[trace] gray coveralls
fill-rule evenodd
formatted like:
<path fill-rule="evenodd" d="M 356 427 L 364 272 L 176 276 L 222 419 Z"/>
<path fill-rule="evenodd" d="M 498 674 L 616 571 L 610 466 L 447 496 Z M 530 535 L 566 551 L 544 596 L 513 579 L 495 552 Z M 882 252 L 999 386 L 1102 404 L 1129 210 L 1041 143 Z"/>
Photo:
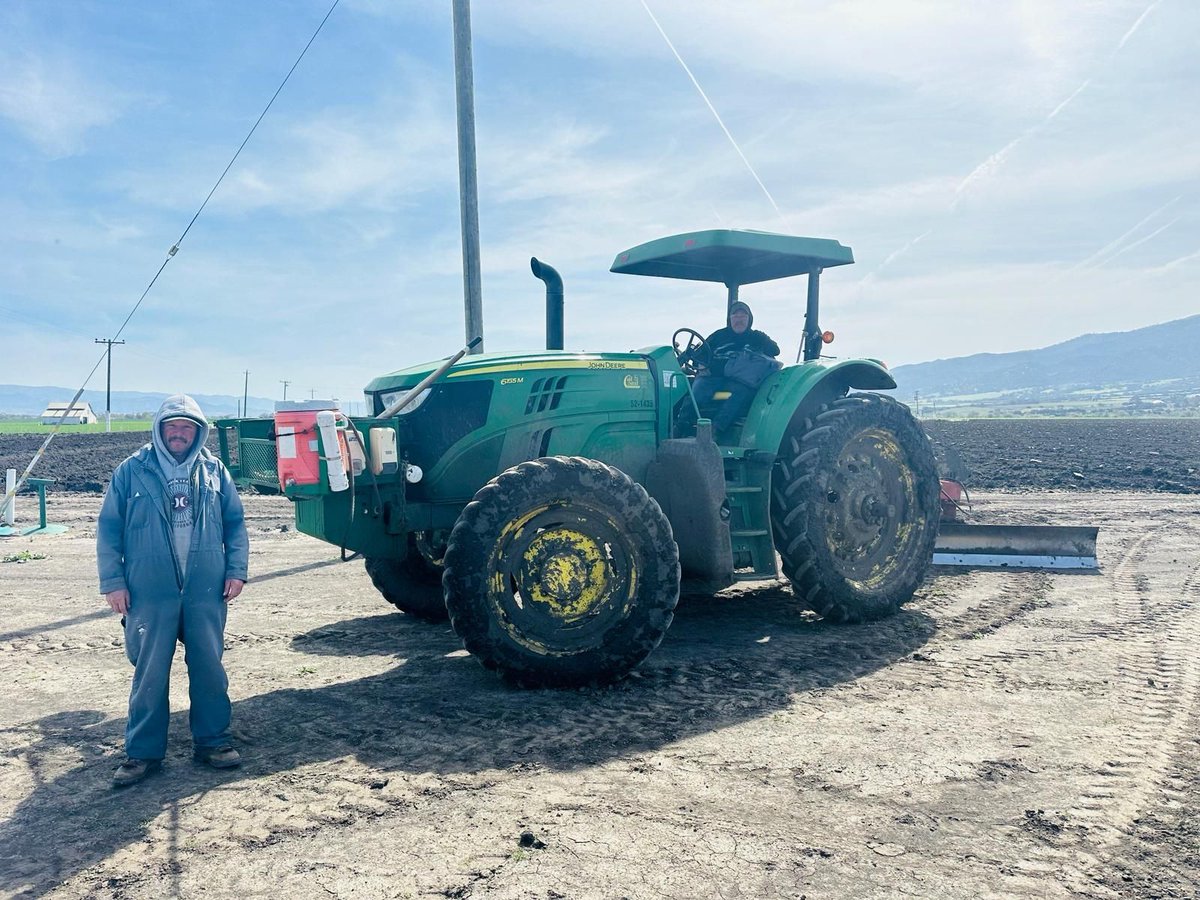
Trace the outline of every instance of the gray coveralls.
<path fill-rule="evenodd" d="M 126 588 L 131 596 L 125 625 L 126 653 L 135 667 L 126 732 L 126 755 L 136 759 L 159 760 L 165 756 L 169 715 L 169 676 L 177 639 L 184 643 L 189 679 L 191 733 L 196 750 L 215 749 L 228 745 L 231 710 L 222 658 L 227 605 L 223 597 L 226 578 L 246 579 L 248 547 L 242 504 L 226 468 L 205 449 L 201 449 L 192 469 L 193 532 L 185 570 L 180 577 L 173 546 L 167 486 L 152 445 L 148 445 L 118 466 L 106 494 L 96 529 L 101 593 Z"/>

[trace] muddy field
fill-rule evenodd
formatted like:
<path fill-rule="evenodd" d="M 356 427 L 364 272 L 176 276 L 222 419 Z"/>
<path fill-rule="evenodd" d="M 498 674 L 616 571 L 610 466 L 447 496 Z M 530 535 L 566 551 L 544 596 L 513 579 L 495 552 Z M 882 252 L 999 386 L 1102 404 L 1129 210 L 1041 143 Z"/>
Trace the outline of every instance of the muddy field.
<path fill-rule="evenodd" d="M 1028 420 L 926 421 L 924 426 L 936 442 L 958 454 L 967 473 L 964 481 L 971 490 L 1126 490 L 1200 494 L 1200 420 Z M 66 434 L 55 437 L 33 475 L 56 478 L 55 491 L 102 491 L 117 463 L 150 439 L 148 431 L 110 434 Z M 0 435 L 0 471 L 11 467 L 21 473 L 45 439 L 43 435 Z M 209 446 L 216 453 L 215 438 Z"/>
<path fill-rule="evenodd" d="M 247 761 L 239 771 L 217 772 L 192 765 L 187 737 L 187 683 L 180 651 L 172 691 L 171 742 L 164 772 L 120 793 L 108 786 L 120 753 L 129 676 L 117 622 L 96 593 L 93 531 L 98 494 L 51 490 L 48 519 L 71 526 L 66 534 L 0 539 L 0 573 L 7 614 L 0 643 L 0 896 L 64 898 L 260 897 L 733 898 L 1200 897 L 1200 510 L 1194 471 L 1196 428 L 1149 431 L 1137 451 L 1175 493 L 1080 490 L 1077 461 L 1051 492 L 973 494 L 980 519 L 1100 525 L 1100 574 L 939 570 L 899 617 L 865 626 L 830 626 L 799 610 L 786 585 L 770 584 L 684 600 L 665 642 L 630 679 L 606 690 L 524 692 L 507 687 L 463 652 L 452 631 L 395 613 L 372 588 L 360 562 L 340 563 L 336 549 L 293 532 L 285 499 L 249 497 L 252 581 L 231 610 L 227 639 L 235 738 Z M 1051 460 L 1051 440 L 1088 443 L 1060 431 L 1024 442 L 991 471 L 963 452 L 974 469 L 1002 473 L 1022 457 Z M 1096 461 L 1137 458 L 1109 444 L 1089 457 Z"/>

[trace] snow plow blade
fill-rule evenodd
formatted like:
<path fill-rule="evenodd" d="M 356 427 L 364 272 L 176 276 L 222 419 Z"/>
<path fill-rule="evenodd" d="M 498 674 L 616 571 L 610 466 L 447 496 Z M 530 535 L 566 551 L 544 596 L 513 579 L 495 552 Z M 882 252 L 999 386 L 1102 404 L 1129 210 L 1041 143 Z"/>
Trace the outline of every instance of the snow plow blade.
<path fill-rule="evenodd" d="M 1060 569 L 1098 569 L 1096 554 L 1097 527 L 1065 526 L 980 525 L 958 522 L 942 522 L 932 561 L 934 565 Z"/>

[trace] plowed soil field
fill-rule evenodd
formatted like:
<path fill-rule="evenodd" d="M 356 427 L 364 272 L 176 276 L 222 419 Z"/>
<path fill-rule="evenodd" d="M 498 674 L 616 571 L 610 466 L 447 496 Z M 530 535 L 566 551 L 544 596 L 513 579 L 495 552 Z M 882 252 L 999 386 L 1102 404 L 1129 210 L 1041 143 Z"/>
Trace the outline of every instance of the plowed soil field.
<path fill-rule="evenodd" d="M 286 499 L 248 496 L 252 581 L 231 608 L 225 646 L 242 768 L 220 773 L 191 763 L 182 647 L 175 660 L 170 744 L 164 770 L 137 786 L 114 792 L 109 778 L 120 757 L 130 674 L 118 622 L 97 594 L 93 530 L 100 499 L 94 488 L 140 440 L 125 435 L 102 462 L 96 439 L 61 468 L 50 455 L 40 473 L 55 478 L 47 516 L 67 533 L 1 539 L 0 589 L 6 612 L 0 648 L 0 897 L 180 898 L 736 898 L 1196 898 L 1200 890 L 1200 510 L 1196 425 L 1164 423 L 984 423 L 950 428 L 975 479 L 973 497 L 979 520 L 1099 525 L 1100 573 L 937 569 L 898 617 L 860 626 L 829 625 L 804 612 L 785 583 L 762 583 L 707 596 L 685 596 L 663 643 L 631 677 L 607 690 L 523 691 L 510 688 L 466 655 L 451 629 L 399 614 L 375 592 L 360 562 L 341 563 L 337 549 L 294 532 Z M 25 467 L 29 454 L 10 437 L 0 442 L 0 466 Z M 1159 481 L 1096 480 L 1096 471 Z M 23 497 L 20 518 L 36 517 L 36 504 Z"/>

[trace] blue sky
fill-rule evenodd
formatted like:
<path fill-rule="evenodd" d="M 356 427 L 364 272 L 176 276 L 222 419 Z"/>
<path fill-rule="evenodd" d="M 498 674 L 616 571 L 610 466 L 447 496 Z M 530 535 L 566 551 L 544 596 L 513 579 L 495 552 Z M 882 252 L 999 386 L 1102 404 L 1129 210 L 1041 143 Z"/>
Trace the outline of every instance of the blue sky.
<path fill-rule="evenodd" d="M 555 266 L 565 279 L 567 348 L 612 351 L 666 342 L 681 324 L 706 332 L 722 324 L 723 288 L 607 273 L 619 250 L 667 234 L 704 228 L 741 227 L 834 238 L 852 246 L 858 263 L 824 275 L 822 325 L 838 333 L 831 354 L 880 357 L 892 364 L 1044 346 L 1087 332 L 1128 330 L 1200 311 L 1200 118 L 1198 114 L 1200 5 L 1183 0 L 819 1 L 614 0 L 474 2 L 473 21 L 485 339 L 488 351 L 540 348 L 544 337 L 542 285 L 528 273 L 531 254 Z M 356 400 L 371 376 L 452 353 L 464 343 L 450 1 L 343 0 L 124 332 L 114 355 L 113 389 L 241 394 L 245 369 L 254 396 L 331 396 Z M 79 386 L 133 307 L 332 2 L 5 0 L 0 18 L 0 382 Z M 802 325 L 804 283 L 796 280 L 744 289 L 757 320 L 794 357 Z M 102 366 L 88 387 L 104 388 Z"/>

